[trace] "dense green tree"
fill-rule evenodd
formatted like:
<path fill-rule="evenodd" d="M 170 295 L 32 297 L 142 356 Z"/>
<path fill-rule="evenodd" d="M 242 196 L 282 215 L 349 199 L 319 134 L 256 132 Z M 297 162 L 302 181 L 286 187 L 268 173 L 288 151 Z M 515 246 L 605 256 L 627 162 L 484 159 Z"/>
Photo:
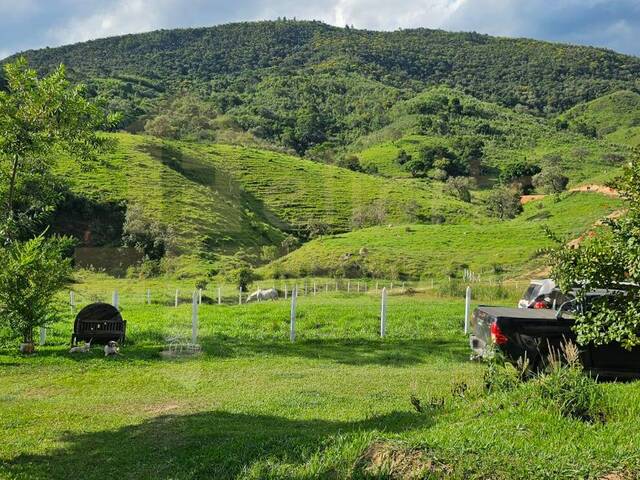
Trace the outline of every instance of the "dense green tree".
<path fill-rule="evenodd" d="M 14 239 L 34 228 L 41 216 L 52 209 L 58 197 L 46 183 L 51 182 L 51 168 L 54 161 L 53 151 L 62 150 L 82 162 L 93 158 L 96 151 L 105 145 L 105 141 L 95 133 L 97 129 L 113 125 L 117 120 L 117 116 L 107 116 L 97 105 L 85 99 L 85 89 L 81 86 L 72 86 L 66 78 L 65 68 L 61 66 L 50 75 L 42 79 L 38 78 L 35 70 L 29 68 L 25 59 L 21 58 L 12 63 L 6 64 L 4 68 L 7 90 L 0 92 L 0 173 L 1 196 L 0 225 L 4 239 Z"/>
<path fill-rule="evenodd" d="M 577 287 L 578 300 L 582 302 L 589 291 L 598 288 L 609 289 L 615 291 L 625 291 L 592 301 L 589 309 L 580 311 L 577 315 L 575 327 L 579 343 L 601 345 L 616 342 L 629 349 L 640 344 L 640 163 L 635 159 L 625 170 L 624 175 L 617 182 L 617 187 L 627 204 L 627 212 L 623 217 L 608 220 L 604 229 L 600 230 L 595 237 L 587 239 L 578 245 L 569 245 L 557 238 L 558 246 L 551 251 L 550 262 L 553 277 L 564 291 Z"/>
<path fill-rule="evenodd" d="M 501 186 L 497 186 L 499 187 L 493 188 L 485 200 L 488 215 L 504 220 L 514 218 L 523 210 L 520 200 L 520 193 L 516 190 L 512 188 Z"/>

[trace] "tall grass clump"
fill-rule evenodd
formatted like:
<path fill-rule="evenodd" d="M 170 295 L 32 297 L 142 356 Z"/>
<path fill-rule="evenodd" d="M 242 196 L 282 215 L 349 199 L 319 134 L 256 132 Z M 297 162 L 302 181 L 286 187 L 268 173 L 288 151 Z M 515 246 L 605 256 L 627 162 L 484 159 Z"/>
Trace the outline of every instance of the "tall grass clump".
<path fill-rule="evenodd" d="M 488 394 L 501 393 L 520 398 L 525 398 L 528 405 L 537 405 L 545 410 L 552 409 L 563 417 L 592 423 L 605 421 L 606 417 L 605 397 L 601 385 L 584 371 L 580 358 L 578 347 L 574 343 L 569 342 L 562 345 L 559 350 L 554 350 L 549 356 L 546 370 L 539 372 L 532 371 L 526 358 L 520 359 L 514 366 L 506 362 L 498 352 L 489 362 L 484 375 L 485 390 Z"/>
<path fill-rule="evenodd" d="M 550 354 L 547 372 L 536 379 L 536 386 L 540 396 L 543 401 L 556 407 L 562 416 L 590 422 L 605 421 L 605 398 L 601 387 L 596 380 L 584 372 L 579 356 L 579 350 L 574 343 L 569 342 L 562 345 L 560 351 L 554 351 Z"/>

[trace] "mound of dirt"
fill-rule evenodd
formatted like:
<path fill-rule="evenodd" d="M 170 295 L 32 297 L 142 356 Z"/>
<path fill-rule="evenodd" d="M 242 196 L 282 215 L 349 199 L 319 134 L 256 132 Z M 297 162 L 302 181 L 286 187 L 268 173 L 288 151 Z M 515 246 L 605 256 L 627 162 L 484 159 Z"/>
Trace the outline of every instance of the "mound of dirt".
<path fill-rule="evenodd" d="M 406 480 L 421 479 L 426 477 L 433 478 L 447 478 L 452 472 L 452 467 L 439 461 L 427 451 L 415 448 L 410 448 L 388 442 L 373 442 L 357 461 L 355 467 L 367 476 L 388 478 L 399 480 Z"/>

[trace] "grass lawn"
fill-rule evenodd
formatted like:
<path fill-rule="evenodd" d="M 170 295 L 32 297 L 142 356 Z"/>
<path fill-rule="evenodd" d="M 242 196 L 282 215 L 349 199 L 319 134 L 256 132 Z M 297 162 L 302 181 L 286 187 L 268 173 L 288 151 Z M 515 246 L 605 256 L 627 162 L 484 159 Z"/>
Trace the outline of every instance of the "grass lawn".
<path fill-rule="evenodd" d="M 119 358 L 105 360 L 98 348 L 84 356 L 70 356 L 66 345 L 72 328 L 71 316 L 50 331 L 50 346 L 41 347 L 35 357 L 20 357 L 6 341 L 0 352 L 0 479 L 125 478 L 386 478 L 384 473 L 371 471 L 361 456 L 373 442 L 389 442 L 402 447 L 418 447 L 434 461 L 433 473 L 459 478 L 597 478 L 616 469 L 638 474 L 640 462 L 640 389 L 638 383 L 603 385 L 611 412 L 604 424 L 590 424 L 564 418 L 535 399 L 526 399 L 519 393 L 485 395 L 482 390 L 484 366 L 469 362 L 467 342 L 462 332 L 464 304 L 459 300 L 423 296 L 390 296 L 386 339 L 378 338 L 379 302 L 374 295 L 332 294 L 299 298 L 297 342 L 288 342 L 289 303 L 283 301 L 239 306 L 201 305 L 199 338 L 205 352 L 198 357 L 163 361 L 159 355 L 165 337 L 179 332 L 189 336 L 191 306 L 123 305 L 123 315 L 128 321 L 128 342 Z M 418 414 L 408 401 L 413 393 L 429 408 Z"/>

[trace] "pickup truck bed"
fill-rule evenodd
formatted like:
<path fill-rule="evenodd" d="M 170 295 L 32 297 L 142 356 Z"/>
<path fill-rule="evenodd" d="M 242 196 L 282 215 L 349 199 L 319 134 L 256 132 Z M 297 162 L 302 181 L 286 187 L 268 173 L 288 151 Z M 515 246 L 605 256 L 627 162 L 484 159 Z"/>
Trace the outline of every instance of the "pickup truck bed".
<path fill-rule="evenodd" d="M 519 358 L 526 356 L 532 368 L 537 369 L 544 365 L 551 350 L 559 348 L 562 343 L 569 341 L 576 342 L 576 337 L 573 330 L 574 318 L 566 312 L 558 319 L 554 310 L 546 309 L 526 309 L 485 306 L 479 306 L 474 312 L 471 322 L 472 334 L 470 338 L 471 349 L 475 358 L 486 358 L 493 349 L 498 349 L 511 361 L 515 363 Z M 603 346 L 588 346 L 581 348 L 581 359 L 586 370 L 603 377 L 624 378 L 640 378 L 640 348 L 635 348 L 630 351 L 624 349 L 617 343 Z"/>

